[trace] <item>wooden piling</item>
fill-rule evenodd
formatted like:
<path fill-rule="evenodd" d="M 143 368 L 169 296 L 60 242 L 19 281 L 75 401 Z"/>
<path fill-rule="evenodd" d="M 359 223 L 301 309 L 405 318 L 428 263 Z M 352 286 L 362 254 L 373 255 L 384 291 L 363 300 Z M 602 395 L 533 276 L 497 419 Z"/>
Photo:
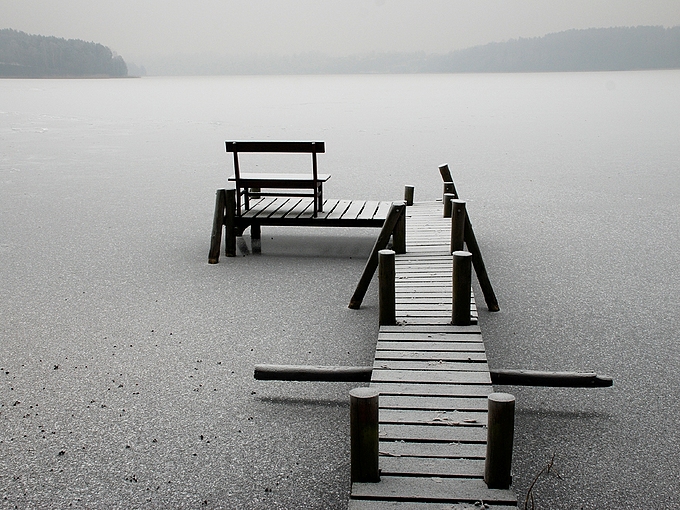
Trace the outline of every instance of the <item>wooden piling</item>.
<path fill-rule="evenodd" d="M 452 291 L 452 325 L 465 326 L 470 325 L 471 275 L 471 264 L 472 254 L 466 251 L 458 251 L 453 252 Z"/>
<path fill-rule="evenodd" d="M 376 482 L 380 481 L 378 458 L 379 452 L 378 439 L 378 416 L 379 394 L 377 390 L 367 387 L 363 387 L 350 390 L 350 428 L 351 450 L 351 479 L 352 483 Z"/>
<path fill-rule="evenodd" d="M 452 193 L 444 193 L 443 198 L 443 218 L 447 218 L 451 217 L 452 213 L 452 200 L 456 199 L 456 195 Z"/>
<path fill-rule="evenodd" d="M 396 254 L 406 254 L 406 204 L 404 200 L 402 211 L 397 220 L 393 229 L 392 236 L 392 247 Z"/>
<path fill-rule="evenodd" d="M 359 309 L 372 278 L 378 265 L 378 252 L 386 247 L 389 240 L 398 222 L 405 213 L 406 206 L 404 202 L 393 202 L 391 206 L 382 228 L 366 264 L 361 277 L 353 295 L 350 300 L 348 307 L 352 309 Z M 403 237 L 405 243 L 405 231 Z M 400 252 L 396 248 L 394 252 Z"/>
<path fill-rule="evenodd" d="M 405 186 L 404 195 L 404 202 L 405 200 L 407 206 L 411 206 L 413 205 L 414 195 L 414 186 L 412 185 L 407 185 Z"/>
<path fill-rule="evenodd" d="M 451 208 L 452 212 L 450 249 L 452 253 L 456 251 L 462 251 L 464 248 L 464 241 L 465 225 L 467 216 L 466 209 L 466 202 L 458 199 L 453 199 L 451 202 Z"/>
<path fill-rule="evenodd" d="M 514 430 L 515 397 L 507 393 L 492 393 L 488 397 L 487 449 L 485 463 L 484 480 L 490 489 L 508 489 L 512 483 L 511 472 Z"/>
<path fill-rule="evenodd" d="M 395 284 L 395 251 L 386 249 L 379 250 L 379 262 L 378 266 L 379 284 L 379 325 L 396 325 L 396 312 L 395 301 L 396 297 Z"/>
<path fill-rule="evenodd" d="M 236 189 L 230 189 L 226 191 L 226 204 L 225 225 L 226 229 L 225 250 L 225 255 L 229 257 L 236 257 L 236 227 L 235 223 L 236 207 Z"/>
<path fill-rule="evenodd" d="M 218 189 L 216 192 L 216 197 L 213 226 L 212 231 L 208 262 L 211 264 L 217 264 L 219 261 L 219 253 L 221 245 L 222 233 L 224 222 L 224 218 L 226 202 L 225 189 Z"/>

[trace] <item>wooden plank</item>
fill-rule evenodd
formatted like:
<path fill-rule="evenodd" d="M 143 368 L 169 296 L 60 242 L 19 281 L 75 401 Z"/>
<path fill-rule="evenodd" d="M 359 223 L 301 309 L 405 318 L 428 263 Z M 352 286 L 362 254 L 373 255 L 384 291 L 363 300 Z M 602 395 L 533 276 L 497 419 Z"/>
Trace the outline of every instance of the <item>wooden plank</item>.
<path fill-rule="evenodd" d="M 380 409 L 379 414 L 379 419 L 381 424 L 410 424 L 414 425 L 421 424 L 431 425 L 454 426 L 486 427 L 487 423 L 487 411 L 468 411 L 420 410 L 387 409 Z"/>
<path fill-rule="evenodd" d="M 424 371 L 400 370 L 387 370 L 373 369 L 372 382 L 399 382 L 453 384 L 491 384 L 490 373 L 480 372 L 436 371 L 438 370 Z"/>
<path fill-rule="evenodd" d="M 452 371 L 488 372 L 489 368 L 487 362 L 459 361 L 454 361 L 432 360 L 428 361 L 414 360 L 382 360 L 376 359 L 373 364 L 374 369 L 389 370 L 410 370 L 427 371 L 431 370 Z"/>
<path fill-rule="evenodd" d="M 483 478 L 485 461 L 481 459 L 460 459 L 438 458 L 398 457 L 382 456 L 379 461 L 381 476 L 431 476 L 450 477 Z"/>
<path fill-rule="evenodd" d="M 325 141 L 271 141 L 245 140 L 238 140 L 236 141 L 225 141 L 226 152 L 279 152 L 302 153 L 325 153 Z"/>
<path fill-rule="evenodd" d="M 306 211 L 310 211 L 309 216 L 311 217 L 313 213 L 313 199 L 305 199 L 303 198 L 296 206 L 292 208 L 284 215 L 283 219 L 296 219 L 302 215 Z"/>
<path fill-rule="evenodd" d="M 459 397 L 486 397 L 493 392 L 493 388 L 491 384 L 487 385 L 461 384 L 443 384 L 421 383 L 381 382 L 372 382 L 370 386 L 377 389 L 381 395 L 414 396 L 436 396 Z"/>
<path fill-rule="evenodd" d="M 252 218 L 258 215 L 265 209 L 273 203 L 280 199 L 278 199 L 271 197 L 260 199 L 256 202 L 251 204 L 251 208 L 246 211 L 247 212 L 242 213 L 241 218 Z"/>
<path fill-rule="evenodd" d="M 443 425 L 431 425 L 421 424 L 417 425 L 407 424 L 380 424 L 379 429 L 379 438 L 383 441 L 407 441 L 430 442 L 470 442 L 485 443 L 487 433 L 486 428 L 480 427 L 453 426 Z"/>
<path fill-rule="evenodd" d="M 324 219 L 331 220 L 335 220 L 340 219 L 344 215 L 346 210 L 350 207 L 352 201 L 346 200 L 339 200 L 335 207 L 328 214 Z"/>
<path fill-rule="evenodd" d="M 380 202 L 376 211 L 374 217 L 378 217 L 380 218 L 384 217 L 386 218 L 392 203 L 393 202 L 386 202 L 382 201 L 384 202 Z"/>
<path fill-rule="evenodd" d="M 485 352 L 436 351 L 417 351 L 387 350 L 376 350 L 375 355 L 375 360 L 401 360 L 406 359 L 424 361 L 486 361 L 486 357 Z"/>
<path fill-rule="evenodd" d="M 359 220 L 369 220 L 374 219 L 377 210 L 381 202 L 373 201 L 367 201 L 363 209 L 356 218 Z"/>
<path fill-rule="evenodd" d="M 398 409 L 425 409 L 442 411 L 487 411 L 488 407 L 488 401 L 486 397 L 447 397 L 427 396 L 381 395 L 379 401 L 380 409 L 387 409 L 393 408 Z"/>
<path fill-rule="evenodd" d="M 460 442 L 438 443 L 411 442 L 401 441 L 381 441 L 379 445 L 380 457 L 419 457 L 442 458 L 456 458 L 485 459 L 486 453 L 486 443 L 466 443 Z"/>
<path fill-rule="evenodd" d="M 366 203 L 365 201 L 357 200 L 352 200 L 349 206 L 346 210 L 343 215 L 343 219 L 350 220 L 356 220 L 361 211 L 363 210 Z"/>
<path fill-rule="evenodd" d="M 484 346 L 482 342 L 432 342 L 410 341 L 379 341 L 377 345 L 377 349 L 382 350 L 424 351 L 441 351 L 464 352 L 484 352 Z"/>
<path fill-rule="evenodd" d="M 351 496 L 354 498 L 369 499 L 381 499 L 417 501 L 466 502 L 484 501 L 517 505 L 517 499 L 514 493 L 509 490 L 489 489 L 482 479 L 469 479 L 426 477 L 382 476 L 379 483 L 353 483 Z"/>
<path fill-rule="evenodd" d="M 422 325 L 424 326 L 411 327 L 407 328 L 400 326 L 380 326 L 380 333 L 415 333 L 438 334 L 451 334 L 472 333 L 481 334 L 480 326 L 460 326 L 448 325 L 444 326 L 440 325 Z"/>
<path fill-rule="evenodd" d="M 276 218 L 280 218 L 284 217 L 289 214 L 291 210 L 295 209 L 302 201 L 303 203 L 303 198 L 299 198 L 295 199 L 290 199 L 285 205 L 285 207 L 281 207 L 268 217 L 273 219 Z"/>

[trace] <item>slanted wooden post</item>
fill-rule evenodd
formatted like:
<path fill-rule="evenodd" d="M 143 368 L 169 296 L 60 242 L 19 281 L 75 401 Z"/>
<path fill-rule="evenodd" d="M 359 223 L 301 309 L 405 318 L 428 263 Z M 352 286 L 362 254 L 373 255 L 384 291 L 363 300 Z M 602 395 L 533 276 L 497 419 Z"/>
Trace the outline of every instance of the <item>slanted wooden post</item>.
<path fill-rule="evenodd" d="M 443 181 L 446 183 L 453 183 L 453 181 L 451 173 L 449 169 L 448 164 L 443 164 L 438 166 Z"/>
<path fill-rule="evenodd" d="M 455 199 L 451 201 L 452 217 L 451 226 L 451 242 L 450 247 L 451 253 L 458 251 L 462 251 L 464 248 L 464 240 L 465 224 L 467 215 L 466 210 L 466 201 Z"/>
<path fill-rule="evenodd" d="M 373 388 L 361 387 L 350 390 L 350 428 L 351 450 L 351 481 L 360 483 L 380 481 L 378 457 L 379 453 L 378 440 L 378 416 L 379 392 Z"/>
<path fill-rule="evenodd" d="M 478 281 L 482 291 L 489 311 L 499 311 L 500 309 L 496 296 L 487 273 L 480 249 L 478 244 L 468 215 L 466 213 L 464 237 L 467 249 L 472 253 L 472 261 Z"/>
<path fill-rule="evenodd" d="M 213 226 L 212 231 L 208 262 L 211 264 L 217 264 L 219 261 L 219 253 L 221 245 L 222 233 L 224 222 L 224 220 L 226 199 L 225 190 L 219 188 L 216 192 L 216 197 Z"/>
<path fill-rule="evenodd" d="M 456 195 L 452 193 L 444 193 L 443 198 L 443 218 L 450 218 L 452 215 L 452 200 L 456 199 Z"/>
<path fill-rule="evenodd" d="M 389 240 L 398 222 L 405 213 L 406 206 L 404 202 L 393 202 L 388 213 L 385 221 L 366 264 L 359 282 L 351 299 L 348 307 L 352 309 L 359 309 L 372 278 L 378 265 L 378 252 L 386 247 Z M 395 252 L 400 252 L 395 247 Z M 403 238 L 405 243 L 405 233 Z M 398 244 L 395 239 L 395 245 Z"/>
<path fill-rule="evenodd" d="M 379 325 L 396 325 L 395 290 L 395 251 L 384 249 L 379 251 L 379 266 L 378 270 L 379 280 Z"/>
<path fill-rule="evenodd" d="M 406 201 L 403 202 L 403 207 L 394 227 L 392 234 L 392 247 L 396 254 L 402 254 L 406 253 Z"/>
<path fill-rule="evenodd" d="M 471 279 L 471 262 L 472 254 L 466 251 L 457 251 L 453 253 L 453 268 L 452 283 L 453 287 L 452 298 L 452 324 L 462 326 L 470 325 Z"/>
<path fill-rule="evenodd" d="M 405 188 L 404 195 L 404 199 L 406 203 L 407 206 L 411 206 L 413 205 L 414 195 L 414 186 L 412 185 L 406 185 Z"/>
<path fill-rule="evenodd" d="M 509 489 L 512 481 L 511 472 L 514 432 L 515 397 L 507 393 L 491 393 L 488 398 L 487 449 L 485 463 L 484 480 L 490 489 Z"/>
<path fill-rule="evenodd" d="M 236 189 L 230 189 L 226 191 L 226 209 L 225 224 L 226 228 L 225 251 L 225 255 L 229 257 L 236 257 L 236 227 L 235 223 L 236 207 Z"/>

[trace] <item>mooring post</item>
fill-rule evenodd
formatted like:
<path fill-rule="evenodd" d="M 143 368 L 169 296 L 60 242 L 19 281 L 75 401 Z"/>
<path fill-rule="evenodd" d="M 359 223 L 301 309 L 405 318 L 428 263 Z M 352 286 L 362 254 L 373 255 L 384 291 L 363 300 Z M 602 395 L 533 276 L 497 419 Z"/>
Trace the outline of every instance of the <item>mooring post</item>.
<path fill-rule="evenodd" d="M 451 202 L 452 217 L 451 226 L 451 240 L 450 249 L 451 253 L 458 251 L 462 251 L 464 248 L 464 244 L 465 224 L 467 215 L 466 210 L 466 202 L 458 199 L 453 199 Z"/>
<path fill-rule="evenodd" d="M 484 480 L 490 489 L 508 489 L 512 483 L 511 471 L 514 431 L 515 396 L 507 393 L 492 393 L 488 397 L 487 449 L 485 463 Z"/>
<path fill-rule="evenodd" d="M 396 325 L 395 292 L 395 251 L 386 249 L 379 251 L 379 265 L 378 269 L 379 283 L 379 325 Z"/>
<path fill-rule="evenodd" d="M 406 203 L 407 206 L 411 206 L 413 205 L 414 195 L 414 186 L 412 185 L 407 185 L 405 186 L 404 195 L 404 199 Z"/>
<path fill-rule="evenodd" d="M 398 217 L 392 233 L 392 249 L 398 254 L 402 254 L 406 253 L 406 208 L 407 204 L 404 200 L 400 214 Z"/>
<path fill-rule="evenodd" d="M 471 277 L 471 264 L 472 254 L 466 251 L 457 251 L 453 252 L 452 291 L 452 324 L 462 326 L 470 325 Z"/>
<path fill-rule="evenodd" d="M 378 438 L 378 418 L 379 392 L 373 388 L 361 387 L 350 390 L 350 430 L 351 452 L 351 481 L 360 483 L 380 481 L 378 457 L 379 453 Z"/>
<path fill-rule="evenodd" d="M 443 198 L 443 217 L 448 218 L 452 216 L 452 200 L 456 199 L 456 195 L 452 193 L 444 193 Z"/>
<path fill-rule="evenodd" d="M 224 189 L 218 189 L 216 192 L 216 197 L 213 226 L 212 231 L 208 262 L 211 264 L 217 264 L 219 261 L 219 253 L 221 245 L 222 233 L 224 225 L 224 220 L 226 197 Z"/>
<path fill-rule="evenodd" d="M 225 251 L 225 255 L 229 257 L 236 257 L 236 227 L 235 223 L 236 209 L 236 189 L 230 189 L 226 191 L 226 209 L 225 224 L 226 228 Z"/>
<path fill-rule="evenodd" d="M 453 182 L 452 176 L 448 166 L 448 164 L 443 164 L 438 166 L 443 181 L 446 183 Z"/>

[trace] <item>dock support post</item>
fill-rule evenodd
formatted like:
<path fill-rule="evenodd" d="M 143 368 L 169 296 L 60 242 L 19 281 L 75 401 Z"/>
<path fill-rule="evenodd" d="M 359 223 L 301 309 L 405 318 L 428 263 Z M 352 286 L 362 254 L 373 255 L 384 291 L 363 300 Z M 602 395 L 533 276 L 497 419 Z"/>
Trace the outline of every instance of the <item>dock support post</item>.
<path fill-rule="evenodd" d="M 378 457 L 379 453 L 378 440 L 378 416 L 379 394 L 377 390 L 367 387 L 361 387 L 350 390 L 350 429 L 351 451 L 351 481 L 360 483 L 380 481 Z"/>
<path fill-rule="evenodd" d="M 472 254 L 466 251 L 458 251 L 453 252 L 452 297 L 452 325 L 465 326 L 470 325 L 471 279 L 471 264 Z"/>
<path fill-rule="evenodd" d="M 514 428 L 515 396 L 507 393 L 492 393 L 488 398 L 488 412 L 487 447 L 485 463 L 484 480 L 490 489 L 509 489 L 512 479 L 511 474 Z"/>
<path fill-rule="evenodd" d="M 452 193 L 444 193 L 443 198 L 443 218 L 450 218 L 452 215 L 452 200 L 456 199 L 456 195 Z"/>
<path fill-rule="evenodd" d="M 362 275 L 353 295 L 350 300 L 348 307 L 352 309 L 359 309 L 372 278 L 378 265 L 378 252 L 386 247 L 390 237 L 398 223 L 402 219 L 402 215 L 405 216 L 406 206 L 404 202 L 393 202 L 388 213 L 385 221 L 365 266 Z M 403 224 L 404 232 L 403 239 L 405 245 L 405 219 Z M 399 253 L 399 249 L 395 246 L 395 252 Z M 397 245 L 398 236 L 394 244 Z"/>
<path fill-rule="evenodd" d="M 405 186 L 404 195 L 404 199 L 406 203 L 407 206 L 411 206 L 413 205 L 414 197 L 414 186 L 412 185 L 407 185 Z"/>
<path fill-rule="evenodd" d="M 395 290 L 395 251 L 384 249 L 379 251 L 379 263 L 378 267 L 379 283 L 379 325 L 396 325 Z"/>
<path fill-rule="evenodd" d="M 261 227 L 259 223 L 255 222 L 251 224 L 251 246 L 253 254 L 257 254 L 261 253 Z"/>
<path fill-rule="evenodd" d="M 407 204 L 404 200 L 402 207 L 401 213 L 397 219 L 392 234 L 392 247 L 396 254 L 406 254 L 406 208 Z"/>
<path fill-rule="evenodd" d="M 226 197 L 224 189 L 218 189 L 216 192 L 216 197 L 213 226 L 212 231 L 208 262 L 211 264 L 217 264 L 219 261 L 219 253 L 221 245 L 222 233 L 224 225 L 224 220 Z"/>
<path fill-rule="evenodd" d="M 466 201 L 455 199 L 451 201 L 452 218 L 451 225 L 451 236 L 450 249 L 451 253 L 458 251 L 462 251 L 464 248 L 464 242 L 465 226 L 467 217 L 466 208 Z"/>
<path fill-rule="evenodd" d="M 226 191 L 226 209 L 225 224 L 226 228 L 225 251 L 225 255 L 229 257 L 236 257 L 236 227 L 235 223 L 236 209 L 236 189 L 230 189 Z"/>

